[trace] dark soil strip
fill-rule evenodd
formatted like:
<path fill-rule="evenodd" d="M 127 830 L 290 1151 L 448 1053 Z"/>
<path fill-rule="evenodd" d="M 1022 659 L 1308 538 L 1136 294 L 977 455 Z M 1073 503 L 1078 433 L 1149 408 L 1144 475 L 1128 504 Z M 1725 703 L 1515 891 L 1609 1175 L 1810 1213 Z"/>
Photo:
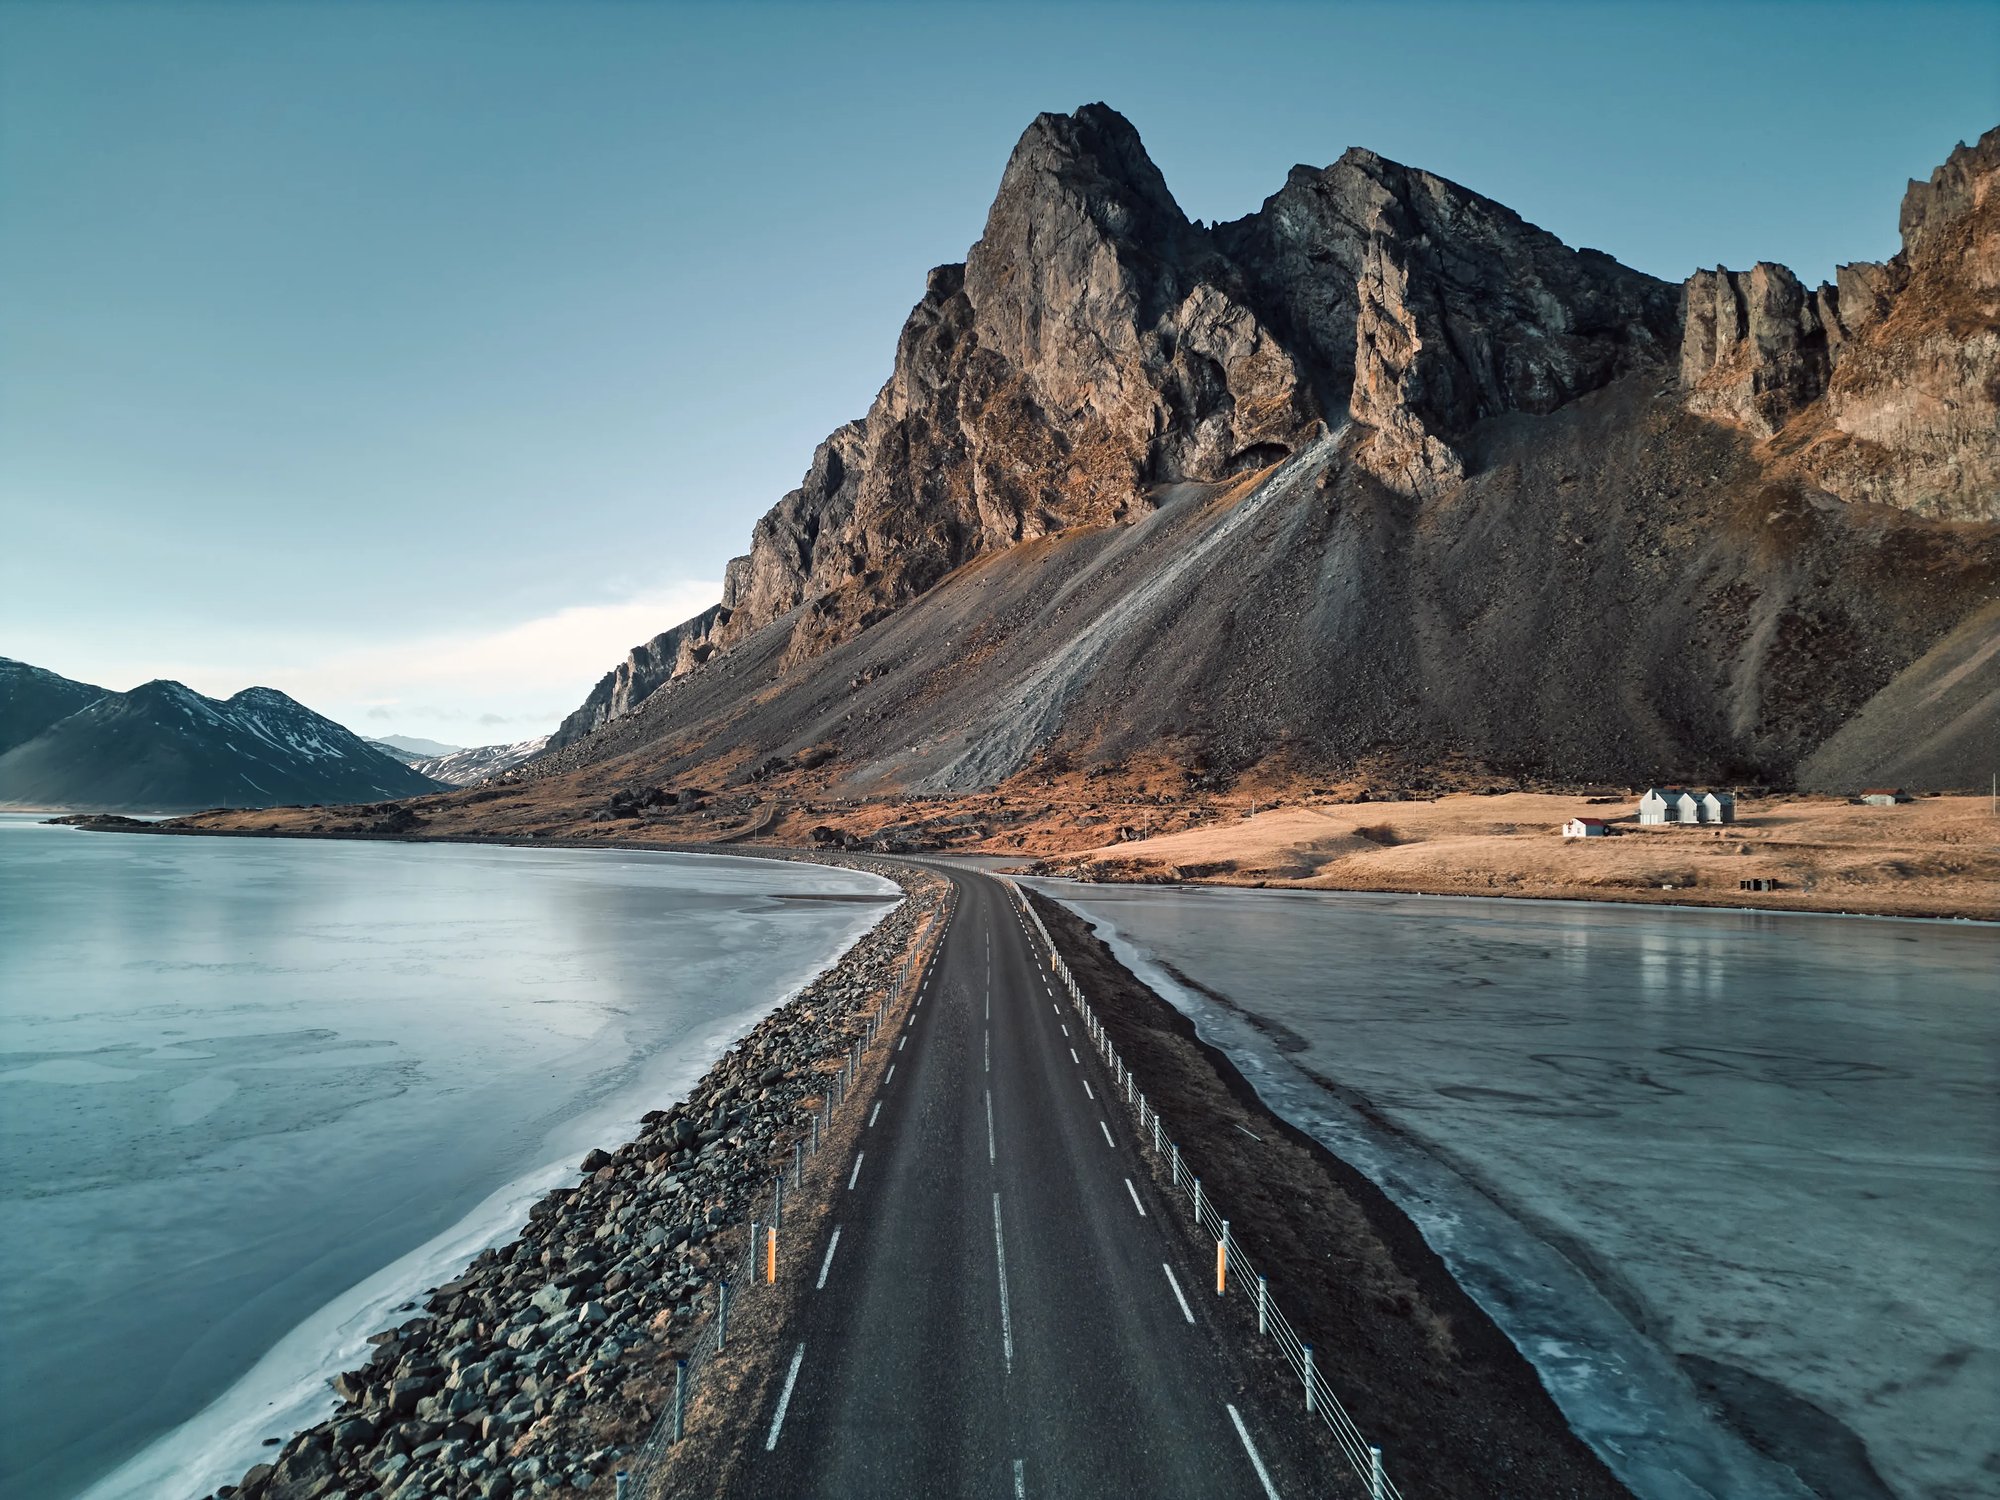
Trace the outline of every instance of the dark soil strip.
<path fill-rule="evenodd" d="M 1361 1430 L 1384 1449 L 1389 1470 L 1405 1497 L 1497 1497 L 1617 1497 L 1629 1494 L 1570 1428 L 1530 1364 L 1460 1287 L 1411 1222 L 1365 1177 L 1265 1108 L 1231 1062 L 1196 1037 L 1192 1023 L 1127 971 L 1081 918 L 1037 893 L 1034 905 L 1141 1087 L 1175 1131 L 1184 1160 L 1229 1217 L 1232 1236 L 1268 1279 L 1271 1296 L 1314 1350 L 1316 1362 Z M 1285 1384 L 1270 1392 L 1278 1407 L 1296 1401 L 1297 1389 Z"/>

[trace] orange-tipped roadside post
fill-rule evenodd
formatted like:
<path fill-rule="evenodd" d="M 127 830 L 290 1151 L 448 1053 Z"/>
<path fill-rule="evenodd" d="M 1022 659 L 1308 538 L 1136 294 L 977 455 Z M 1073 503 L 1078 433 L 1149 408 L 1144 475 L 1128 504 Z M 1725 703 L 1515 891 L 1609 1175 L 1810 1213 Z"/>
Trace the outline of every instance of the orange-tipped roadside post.
<path fill-rule="evenodd" d="M 1224 1295 L 1226 1290 L 1228 1231 L 1228 1222 L 1225 1218 L 1222 1223 L 1220 1236 L 1217 1243 L 1216 1278 L 1218 1296 Z"/>
<path fill-rule="evenodd" d="M 774 1285 L 776 1280 L 777 1230 L 774 1226 L 768 1230 L 767 1247 L 767 1283 Z"/>

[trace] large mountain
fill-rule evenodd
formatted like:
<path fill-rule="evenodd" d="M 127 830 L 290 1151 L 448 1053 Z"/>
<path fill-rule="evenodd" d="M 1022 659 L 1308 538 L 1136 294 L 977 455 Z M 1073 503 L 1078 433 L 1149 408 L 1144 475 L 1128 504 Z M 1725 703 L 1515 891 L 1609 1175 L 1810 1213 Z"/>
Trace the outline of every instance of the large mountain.
<path fill-rule="evenodd" d="M 410 796 L 437 790 L 439 784 L 386 756 L 344 728 L 271 688 L 253 687 L 219 702 L 175 682 L 159 680 L 123 693 L 103 693 L 0 755 L 0 804 L 115 810 L 173 811 L 217 807 L 258 807 L 297 803 L 341 803 Z"/>
<path fill-rule="evenodd" d="M 1689 775 L 1774 781 L 1899 775 L 1894 736 L 1837 734 L 1872 702 L 1916 702 L 1928 655 L 1956 632 L 1953 723 L 1925 725 L 1924 777 L 1960 785 L 1984 778 L 2000 670 L 1977 625 L 2000 573 L 2000 129 L 1908 189 L 1900 254 L 1809 292 L 1783 267 L 1703 271 L 1676 287 L 1562 242 L 1470 189 L 1356 149 L 1325 169 L 1298 167 L 1255 215 L 1213 227 L 1187 221 L 1126 120 L 1095 105 L 1035 120 L 1012 153 L 982 236 L 964 263 L 935 270 L 898 343 L 893 373 L 867 414 L 822 442 L 804 482 L 761 519 L 717 606 L 636 649 L 560 728 L 536 776 L 616 761 L 619 772 L 738 777 L 813 764 L 815 782 L 858 792 L 989 788 L 1035 764 L 1100 765 L 1155 753 L 1224 769 L 1287 767 L 1303 778 L 1373 758 L 1583 779 Z"/>
<path fill-rule="evenodd" d="M 38 735 L 55 723 L 106 695 L 105 689 L 70 679 L 21 661 L 0 657 L 0 756 Z"/>

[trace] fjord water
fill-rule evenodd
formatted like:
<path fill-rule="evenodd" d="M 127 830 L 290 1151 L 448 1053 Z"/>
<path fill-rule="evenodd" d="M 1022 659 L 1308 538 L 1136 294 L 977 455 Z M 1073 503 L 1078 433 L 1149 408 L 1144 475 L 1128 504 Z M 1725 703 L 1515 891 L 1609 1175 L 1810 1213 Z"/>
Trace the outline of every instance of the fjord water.
<path fill-rule="evenodd" d="M 810 865 L 658 854 L 89 834 L 0 817 L 0 1327 L 0 1492 L 16 1500 L 93 1495 L 196 1496 L 257 1461 L 259 1440 L 315 1416 L 331 1402 L 325 1383 L 402 1304 L 520 1222 L 532 1197 L 573 1176 L 584 1151 L 626 1139 L 641 1112 L 673 1101 L 738 1036 L 870 927 L 898 892 L 873 876 Z"/>
<path fill-rule="evenodd" d="M 2000 927 L 1783 914 L 1345 894 L 1049 884 L 1044 887 L 1093 921 L 1123 961 L 1189 1014 L 1279 1112 L 1384 1186 L 1537 1367 L 1573 1422 L 1642 1498 L 1803 1494 L 1788 1475 L 1707 1415 L 1717 1397 L 1831 1495 L 1932 1497 L 2000 1494 L 2000 1295 Z"/>

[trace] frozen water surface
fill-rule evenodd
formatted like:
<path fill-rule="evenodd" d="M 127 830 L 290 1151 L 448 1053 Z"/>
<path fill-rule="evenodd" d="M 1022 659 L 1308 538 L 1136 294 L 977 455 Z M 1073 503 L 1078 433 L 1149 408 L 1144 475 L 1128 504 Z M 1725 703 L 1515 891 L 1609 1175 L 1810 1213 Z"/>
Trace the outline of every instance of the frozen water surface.
<path fill-rule="evenodd" d="M 325 1382 L 401 1304 L 519 1224 L 532 1197 L 567 1179 L 587 1148 L 626 1139 L 642 1111 L 671 1102 L 736 1038 L 879 919 L 885 904 L 777 898 L 898 894 L 887 882 L 854 872 L 797 864 L 653 854 L 88 834 L 0 816 L 0 1265 L 0 1492 L 15 1500 L 71 1496 L 197 1496 L 257 1461 L 260 1437 L 284 1432 L 331 1404 Z"/>
<path fill-rule="evenodd" d="M 1575 1425 L 1643 1497 L 1793 1495 L 1943 1497 L 2000 1494 L 2000 927 L 1607 905 L 1037 883 L 1094 921 L 1126 963 L 1189 1013 L 1275 1107 L 1388 1188 L 1540 1370 Z M 1709 1414 L 1717 1405 L 1783 1463 L 1772 1463 Z"/>

